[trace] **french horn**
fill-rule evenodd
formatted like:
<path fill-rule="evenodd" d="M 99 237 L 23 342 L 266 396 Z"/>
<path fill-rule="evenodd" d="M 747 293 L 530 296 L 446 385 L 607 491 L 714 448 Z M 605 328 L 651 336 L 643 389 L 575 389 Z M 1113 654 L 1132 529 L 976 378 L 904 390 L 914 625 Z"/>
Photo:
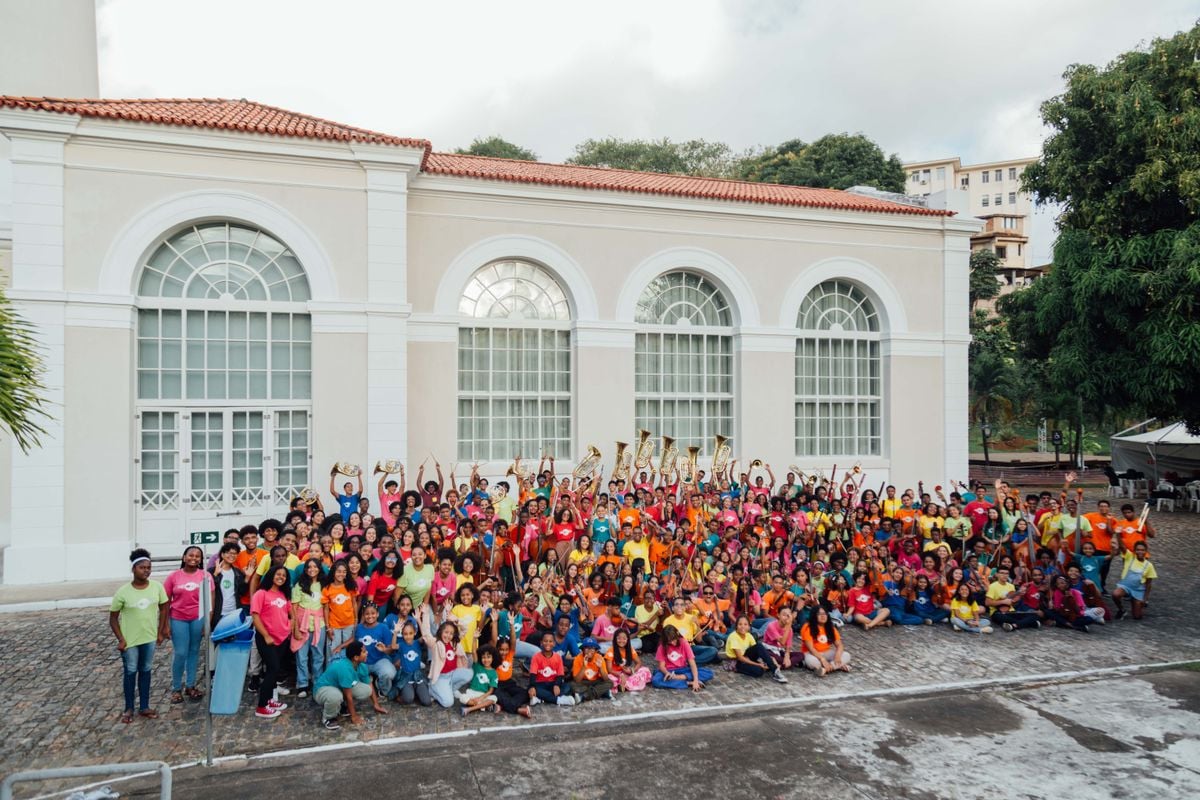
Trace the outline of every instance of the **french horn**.
<path fill-rule="evenodd" d="M 360 475 L 362 470 L 360 466 L 355 464 L 351 464 L 347 462 L 336 462 L 334 465 L 334 469 L 336 473 L 344 475 L 348 477 L 356 477 Z"/>
<path fill-rule="evenodd" d="M 299 491 L 299 498 L 305 503 L 309 505 L 315 504 L 318 498 L 318 493 L 313 487 L 305 487 Z"/>
<path fill-rule="evenodd" d="M 764 466 L 764 461 L 761 459 L 755 459 L 750 462 L 749 469 L 762 469 Z"/>
<path fill-rule="evenodd" d="M 375 472 L 379 472 L 387 474 L 397 474 L 401 472 L 403 468 L 402 462 L 397 459 L 389 459 L 378 461 L 375 465 Z"/>

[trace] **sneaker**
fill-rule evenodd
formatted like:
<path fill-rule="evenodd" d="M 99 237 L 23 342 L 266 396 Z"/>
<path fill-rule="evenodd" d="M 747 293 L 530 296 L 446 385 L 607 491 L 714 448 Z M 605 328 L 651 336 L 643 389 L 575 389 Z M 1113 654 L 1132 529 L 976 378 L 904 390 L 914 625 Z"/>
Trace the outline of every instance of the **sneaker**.
<path fill-rule="evenodd" d="M 1035 620 L 1034 625 L 1034 629 L 1041 629 L 1043 626 L 1041 622 Z"/>
<path fill-rule="evenodd" d="M 615 698 L 613 691 L 609 689 L 606 695 L 606 698 L 610 700 L 614 700 Z"/>
<path fill-rule="evenodd" d="M 952 626 L 952 632 L 957 633 L 962 632 L 964 631 L 960 628 L 956 626 Z"/>
<path fill-rule="evenodd" d="M 281 713 L 278 709 L 271 707 L 258 707 L 255 712 L 255 716 L 260 718 L 271 719 L 278 717 Z"/>
<path fill-rule="evenodd" d="M 932 619 L 930 618 L 925 618 L 923 622 L 924 625 L 930 626 L 934 624 Z"/>
<path fill-rule="evenodd" d="M 838 619 L 834 618 L 833 621 L 834 626 L 838 628 L 843 628 L 844 624 L 843 620 Z"/>
<path fill-rule="evenodd" d="M 573 694 L 573 698 L 576 704 L 581 704 L 583 701 L 582 695 L 578 693 Z"/>
<path fill-rule="evenodd" d="M 994 629 L 990 626 L 986 626 L 981 629 L 982 634 L 992 634 Z"/>
<path fill-rule="evenodd" d="M 340 708 L 338 716 L 341 717 L 346 717 L 350 715 L 349 709 L 344 702 Z"/>
<path fill-rule="evenodd" d="M 1126 614 L 1126 610 L 1124 606 L 1117 608 L 1114 617 L 1118 620 L 1122 619 Z"/>
<path fill-rule="evenodd" d="M 1089 626 L 1085 624 L 1080 627 L 1080 631 L 1084 633 L 1090 633 L 1090 631 Z"/>
<path fill-rule="evenodd" d="M 245 691 L 249 693 L 256 693 L 259 689 L 261 685 L 261 679 L 258 675 L 251 677 L 246 686 Z"/>
<path fill-rule="evenodd" d="M 280 685 L 276 687 L 275 692 L 277 696 L 286 696 L 291 694 L 291 690 L 284 686 Z"/>
<path fill-rule="evenodd" d="M 1014 630 L 1014 626 L 1010 623 L 1005 622 L 1002 626 L 1006 632 L 1011 632 Z"/>
<path fill-rule="evenodd" d="M 281 712 L 287 709 L 288 705 L 275 700 L 270 700 L 267 707 Z"/>
<path fill-rule="evenodd" d="M 335 719 L 325 719 L 321 722 L 324 729 L 333 731 L 340 730 L 341 726 Z"/>
<path fill-rule="evenodd" d="M 780 670 L 776 669 L 773 674 L 772 677 L 775 682 L 782 684 L 788 684 L 788 679 L 784 676 Z"/>
<path fill-rule="evenodd" d="M 461 717 L 465 718 L 468 714 L 468 708 L 464 705 L 460 705 L 460 713 Z"/>
<path fill-rule="evenodd" d="M 577 703 L 573 696 L 565 695 L 560 695 L 557 699 L 557 705 L 562 706 L 573 706 Z"/>
<path fill-rule="evenodd" d="M 539 697 L 535 696 L 528 701 L 528 705 L 531 707 L 541 704 L 543 701 Z"/>
<path fill-rule="evenodd" d="M 301 699 L 309 698 L 309 690 L 305 687 L 299 689 L 297 693 L 297 697 Z"/>

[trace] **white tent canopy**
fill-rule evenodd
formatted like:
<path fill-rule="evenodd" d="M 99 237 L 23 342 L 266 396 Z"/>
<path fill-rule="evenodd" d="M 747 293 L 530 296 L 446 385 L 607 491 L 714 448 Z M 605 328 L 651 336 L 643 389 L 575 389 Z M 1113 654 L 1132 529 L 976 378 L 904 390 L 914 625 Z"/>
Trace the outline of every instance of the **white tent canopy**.
<path fill-rule="evenodd" d="M 1185 481 L 1200 475 L 1200 436 L 1190 435 L 1181 421 L 1156 430 L 1128 435 L 1117 434 L 1110 438 L 1113 468 L 1119 475 L 1130 469 L 1145 473 L 1147 477 L 1156 480 L 1174 472 Z"/>

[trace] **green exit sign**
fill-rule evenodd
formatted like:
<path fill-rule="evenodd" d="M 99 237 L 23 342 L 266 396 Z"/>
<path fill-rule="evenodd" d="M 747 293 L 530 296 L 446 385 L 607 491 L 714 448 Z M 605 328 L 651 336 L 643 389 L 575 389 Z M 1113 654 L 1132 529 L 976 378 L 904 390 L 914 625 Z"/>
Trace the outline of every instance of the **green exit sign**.
<path fill-rule="evenodd" d="M 192 545 L 215 544 L 219 542 L 220 536 L 218 531 L 203 531 L 199 532 L 191 532 L 190 539 Z"/>

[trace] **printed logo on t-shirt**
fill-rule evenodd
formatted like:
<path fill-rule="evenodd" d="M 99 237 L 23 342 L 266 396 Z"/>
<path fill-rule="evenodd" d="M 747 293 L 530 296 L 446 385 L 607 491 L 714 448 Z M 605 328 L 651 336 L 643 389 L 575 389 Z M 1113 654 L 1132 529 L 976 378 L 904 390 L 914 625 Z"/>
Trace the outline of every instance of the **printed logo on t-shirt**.
<path fill-rule="evenodd" d="M 363 636 L 360 640 L 364 647 L 369 648 L 378 642 L 370 634 Z"/>
<path fill-rule="evenodd" d="M 194 591 L 199 588 L 199 584 L 195 582 L 190 581 L 180 585 L 180 589 L 181 588 L 186 591 Z"/>
<path fill-rule="evenodd" d="M 538 673 L 543 677 L 548 678 L 552 677 L 555 673 L 554 669 L 550 666 L 544 666 Z"/>
<path fill-rule="evenodd" d="M 818 635 L 817 640 L 820 644 L 828 644 L 828 638 L 826 634 L 822 633 L 822 634 Z"/>
<path fill-rule="evenodd" d="M 287 607 L 288 602 L 285 598 L 280 597 L 270 600 L 271 604 L 274 608 L 281 609 Z"/>
<path fill-rule="evenodd" d="M 594 680 L 598 674 L 595 670 L 590 667 L 585 668 L 584 675 L 588 680 Z"/>
<path fill-rule="evenodd" d="M 384 591 L 388 592 L 392 592 L 395 588 L 395 584 L 393 583 L 384 587 Z"/>
<path fill-rule="evenodd" d="M 668 660 L 674 663 L 678 663 L 682 661 L 682 653 L 679 651 L 673 651 L 667 654 Z"/>
<path fill-rule="evenodd" d="M 137 601 L 133 603 L 134 607 L 140 610 L 144 610 L 150 607 L 152 601 L 148 598 L 143 597 L 138 599 Z"/>
<path fill-rule="evenodd" d="M 332 602 L 336 605 L 340 606 L 343 605 L 350 600 L 350 596 L 347 594 L 339 594 L 332 597 Z"/>
<path fill-rule="evenodd" d="M 418 653 L 414 650 L 409 650 L 403 654 L 404 659 L 409 662 L 415 662 L 418 658 Z"/>

